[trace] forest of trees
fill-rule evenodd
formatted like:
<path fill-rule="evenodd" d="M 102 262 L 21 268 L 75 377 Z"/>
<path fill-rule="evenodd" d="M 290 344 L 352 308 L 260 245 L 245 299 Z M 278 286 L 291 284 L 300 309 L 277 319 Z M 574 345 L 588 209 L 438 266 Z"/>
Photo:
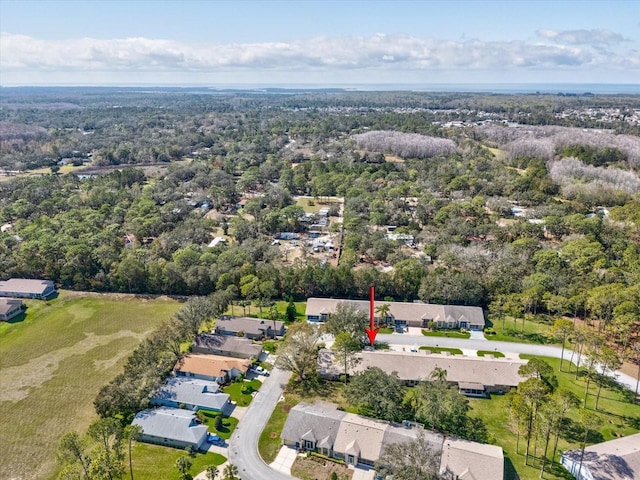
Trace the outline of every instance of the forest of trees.
<path fill-rule="evenodd" d="M 62 287 L 81 290 L 184 295 L 218 295 L 236 303 L 266 305 L 277 299 L 303 299 L 310 296 L 364 298 L 373 283 L 380 298 L 477 305 L 488 308 L 495 318 L 570 314 L 613 330 L 616 338 L 638 335 L 640 310 L 639 177 L 640 139 L 633 123 L 623 121 L 628 109 L 639 103 L 636 97 L 600 96 L 571 97 L 542 95 L 498 96 L 464 94 L 388 93 L 202 94 L 185 90 L 160 94 L 101 90 L 47 90 L 31 95 L 6 89 L 0 97 L 0 165 L 13 169 L 54 164 L 68 156 L 92 162 L 84 171 L 90 178 L 58 173 L 2 178 L 0 194 L 0 277 L 50 278 Z M 295 195 L 344 198 L 343 224 L 331 226 L 342 231 L 341 253 L 336 267 L 311 257 L 287 263 L 272 237 L 282 231 L 304 232 L 303 211 Z M 576 128 L 555 112 L 586 107 L 620 109 L 622 120 L 612 119 L 605 130 L 586 130 L 584 121 Z M 415 237 L 413 249 L 385 237 L 385 227 Z M 478 122 L 479 110 L 521 123 L 509 127 L 501 121 Z M 214 232 L 223 232 L 230 241 L 208 248 Z M 464 119 L 466 126 L 453 128 L 443 122 Z M 532 126 L 534 114 L 546 120 Z M 163 168 L 142 169 L 149 163 Z M 386 162 L 385 154 L 399 157 Z"/>

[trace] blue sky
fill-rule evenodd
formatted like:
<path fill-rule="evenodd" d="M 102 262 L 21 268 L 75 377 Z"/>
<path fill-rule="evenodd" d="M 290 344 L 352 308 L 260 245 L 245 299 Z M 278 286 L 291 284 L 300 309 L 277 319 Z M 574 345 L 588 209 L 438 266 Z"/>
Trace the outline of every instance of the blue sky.
<path fill-rule="evenodd" d="M 640 83 L 640 7 L 638 1 L 479 1 L 312 1 L 213 1 L 94 0 L 58 1 L 0 0 L 0 85 L 85 84 L 253 84 L 272 85 L 293 84 L 352 85 L 378 83 L 409 84 L 466 83 Z"/>

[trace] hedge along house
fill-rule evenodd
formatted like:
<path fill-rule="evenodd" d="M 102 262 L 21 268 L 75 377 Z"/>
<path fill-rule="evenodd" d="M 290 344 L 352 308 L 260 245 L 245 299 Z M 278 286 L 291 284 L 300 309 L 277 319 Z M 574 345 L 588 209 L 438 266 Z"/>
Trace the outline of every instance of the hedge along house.
<path fill-rule="evenodd" d="M 381 305 L 389 305 L 389 315 L 385 318 L 375 317 L 380 324 L 392 324 L 396 326 L 426 328 L 433 322 L 434 327 L 453 329 L 463 328 L 469 330 L 482 331 L 486 325 L 481 307 L 469 306 L 445 305 L 422 303 L 374 301 L 374 307 L 376 312 Z M 329 316 L 335 312 L 339 303 L 345 303 L 353 305 L 368 314 L 369 310 L 369 302 L 365 300 L 358 300 L 319 298 L 308 298 L 306 306 L 306 319 L 310 322 L 324 322 L 328 320 Z"/>
<path fill-rule="evenodd" d="M 56 292 L 54 283 L 49 280 L 13 278 L 5 281 L 0 281 L 0 297 L 26 298 L 33 299 L 45 299 L 52 295 Z"/>

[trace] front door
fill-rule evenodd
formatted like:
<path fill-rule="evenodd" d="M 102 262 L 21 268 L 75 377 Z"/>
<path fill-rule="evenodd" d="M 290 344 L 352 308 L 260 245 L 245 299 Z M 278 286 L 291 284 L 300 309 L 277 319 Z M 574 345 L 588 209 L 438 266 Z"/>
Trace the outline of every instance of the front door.
<path fill-rule="evenodd" d="M 355 465 L 355 457 L 352 455 L 348 455 L 347 458 L 347 463 L 351 465 Z"/>

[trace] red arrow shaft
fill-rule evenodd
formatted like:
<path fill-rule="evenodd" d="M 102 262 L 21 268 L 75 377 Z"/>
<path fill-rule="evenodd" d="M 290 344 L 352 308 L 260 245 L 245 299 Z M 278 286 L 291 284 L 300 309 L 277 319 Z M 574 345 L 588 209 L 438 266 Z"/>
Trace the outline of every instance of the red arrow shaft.
<path fill-rule="evenodd" d="M 370 286 L 370 329 L 373 330 L 374 328 L 374 286 Z"/>

